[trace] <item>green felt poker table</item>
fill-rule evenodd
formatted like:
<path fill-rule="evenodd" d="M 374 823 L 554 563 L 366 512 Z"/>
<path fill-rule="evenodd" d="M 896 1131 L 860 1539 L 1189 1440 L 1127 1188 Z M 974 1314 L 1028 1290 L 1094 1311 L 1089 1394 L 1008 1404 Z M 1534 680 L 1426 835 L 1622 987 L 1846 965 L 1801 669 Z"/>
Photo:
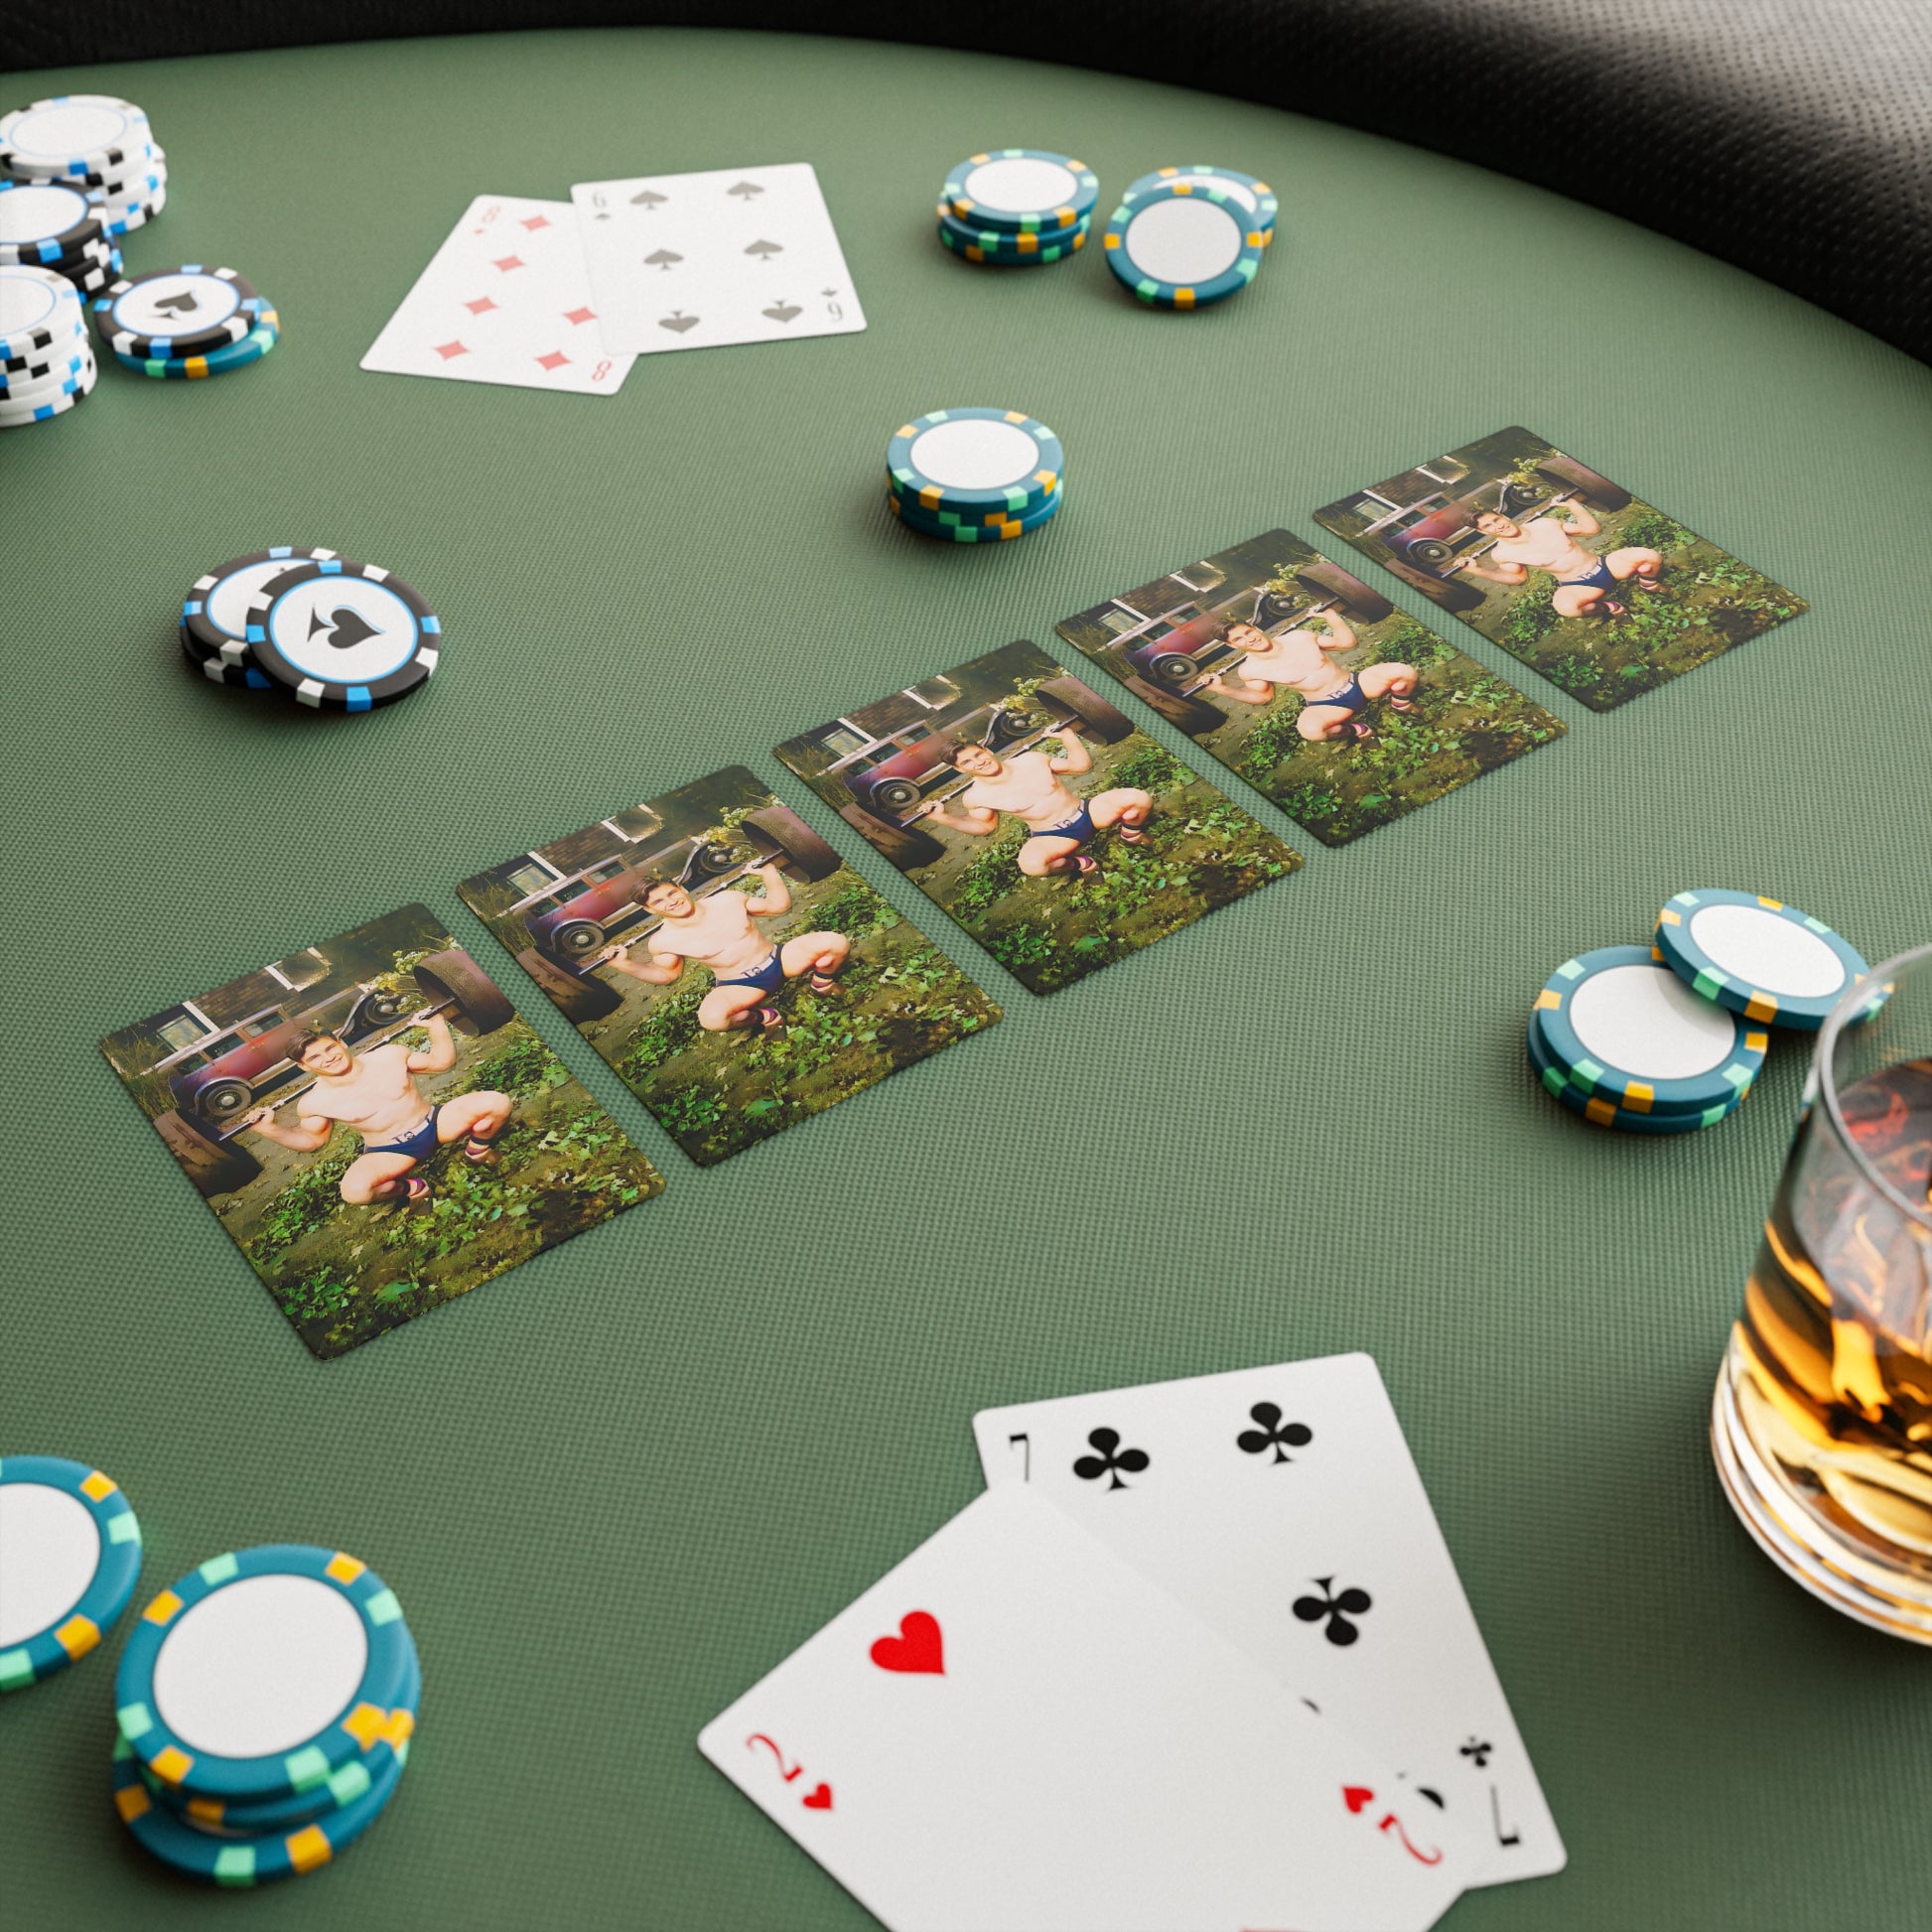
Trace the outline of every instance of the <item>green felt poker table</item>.
<path fill-rule="evenodd" d="M 1705 1443 L 1710 1388 L 1795 1114 L 1807 1052 L 1786 1036 L 1737 1118 L 1682 1140 L 1623 1139 L 1571 1119 L 1538 1091 L 1520 1042 L 1528 1001 L 1573 951 L 1638 939 L 1680 887 L 1761 890 L 1827 917 L 1874 960 L 1932 936 L 1925 531 L 1932 370 L 1748 276 L 1569 200 L 1335 125 L 1095 73 L 868 44 L 659 30 L 394 43 L 56 71 L 9 93 L 113 90 L 142 102 L 169 154 L 171 203 L 128 263 L 225 262 L 279 307 L 284 340 L 260 366 L 207 383 L 161 383 L 113 366 L 71 417 L 5 437 L 6 802 L 18 873 L 6 923 L 0 1449 L 82 1457 L 124 1484 L 147 1535 L 140 1598 L 215 1552 L 290 1539 L 354 1550 L 400 1591 L 425 1660 L 423 1725 L 400 1800 L 339 1866 L 218 1909 L 257 1927 L 859 1927 L 867 1913 L 698 1757 L 698 1728 L 981 1488 L 968 1419 L 986 1405 L 1360 1348 L 1380 1362 L 1570 1851 L 1562 1876 L 1466 1894 L 1455 1932 L 1919 1928 L 1932 1892 L 1932 1678 L 1923 1652 L 1836 1617 L 1775 1573 L 1728 1514 Z M 1298 876 L 1049 1000 L 1028 995 L 776 764 L 767 748 L 825 718 L 1277 524 L 1321 542 L 1311 509 L 1433 451 L 1525 422 L 1808 598 L 1811 613 L 1611 714 L 1592 714 L 1458 625 L 1453 639 L 1567 721 L 1568 739 L 1357 843 L 1329 851 L 1230 778 L 1236 797 L 1309 856 Z M 149 1131 L 94 1042 L 169 1002 L 415 898 L 432 904 L 668 1176 L 663 1196 L 340 1360 L 313 1360 Z M 750 763 L 1006 1006 L 999 1028 L 715 1169 L 694 1169 L 456 898 L 455 882 L 509 854 L 735 760 Z M 475 193 L 566 197 L 574 180 L 802 158 L 816 165 L 870 321 L 865 335 L 643 359 L 613 401 L 360 373 L 357 360 Z M 1097 257 L 1024 275 L 971 268 L 935 244 L 930 202 L 950 161 L 1004 142 L 1079 153 L 1111 191 L 1161 163 L 1210 158 L 1267 178 L 1284 198 L 1276 245 L 1250 291 L 1191 317 L 1136 305 Z M 184 590 L 213 562 L 272 543 L 321 544 L 388 564 L 437 605 L 448 650 L 426 693 L 363 719 L 318 717 L 190 675 L 172 635 Z M 1 1921 L 33 1930 L 207 1925 L 217 1902 L 144 1859 L 109 1805 L 114 1662 L 126 1625 L 78 1667 L 0 1703 Z M 886 437 L 912 413 L 981 400 L 1033 411 L 1065 438 L 1068 504 L 1044 531 L 987 550 L 935 546 L 894 525 L 877 483 Z"/>

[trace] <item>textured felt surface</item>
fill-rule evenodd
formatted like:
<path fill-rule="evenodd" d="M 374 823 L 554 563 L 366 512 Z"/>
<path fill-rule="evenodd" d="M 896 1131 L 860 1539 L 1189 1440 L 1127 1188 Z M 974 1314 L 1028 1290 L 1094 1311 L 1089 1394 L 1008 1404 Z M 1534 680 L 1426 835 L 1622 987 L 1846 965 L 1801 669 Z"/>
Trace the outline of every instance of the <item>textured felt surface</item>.
<path fill-rule="evenodd" d="M 428 1677 L 419 1746 L 396 1806 L 339 1867 L 227 1909 L 259 1927 L 857 1927 L 864 1913 L 697 1758 L 697 1728 L 979 1488 L 967 1419 L 987 1404 L 1361 1346 L 1380 1361 L 1572 1852 L 1565 1876 L 1462 1900 L 1455 1932 L 1824 1932 L 1918 1928 L 1932 1876 L 1922 1818 L 1932 1715 L 1926 1655 L 1836 1618 L 1774 1573 L 1727 1515 L 1704 1446 L 1709 1391 L 1804 1073 L 1803 1044 L 1784 1041 L 1737 1119 L 1685 1141 L 1620 1140 L 1571 1119 L 1535 1090 L 1518 1038 L 1532 993 L 1571 951 L 1639 938 L 1669 893 L 1700 884 L 1761 888 L 1828 917 L 1875 958 L 1932 934 L 1923 514 L 1932 373 L 1854 330 L 1710 259 L 1533 189 L 1326 124 L 1102 76 L 881 47 L 646 34 L 385 45 L 57 73 L 49 84 L 126 91 L 149 107 L 174 173 L 166 215 L 130 240 L 130 265 L 224 261 L 278 303 L 282 346 L 238 376 L 167 385 L 113 367 L 71 418 L 6 436 L 6 811 L 19 873 L 5 931 L 1 1448 L 90 1458 L 124 1482 L 148 1534 L 142 1596 L 219 1550 L 283 1538 L 351 1548 L 401 1592 Z M 1521 420 L 1810 598 L 1807 616 L 1610 716 L 1590 715 L 1461 628 L 1455 640 L 1570 722 L 1568 739 L 1341 851 L 1321 850 L 1253 794 L 1239 800 L 1310 854 L 1299 876 L 1048 1001 L 1020 990 L 780 769 L 764 749 L 799 728 L 1277 523 L 1318 536 L 1307 512 L 1351 484 Z M 439 909 L 669 1176 L 663 1197 L 336 1363 L 311 1360 L 117 1085 L 94 1039 L 173 999 L 417 897 Z M 459 904 L 453 883 L 509 853 L 738 759 L 753 764 L 1009 1007 L 999 1029 L 713 1171 L 694 1170 Z M 804 157 L 817 163 L 873 326 L 865 337 L 655 358 L 611 402 L 360 374 L 356 360 L 473 193 L 566 194 L 573 178 Z M 931 236 L 929 201 L 946 165 L 989 141 L 1076 151 L 1113 187 L 1169 159 L 1220 158 L 1284 188 L 1280 236 L 1253 290 L 1192 318 L 1134 305 L 1097 260 L 1011 276 L 958 263 Z M 182 592 L 209 564 L 270 542 L 321 543 L 397 568 L 445 615 L 448 659 L 426 696 L 364 720 L 303 716 L 188 676 L 171 633 Z M 0 1708 L 6 1921 L 40 1931 L 207 1925 L 214 1902 L 144 1862 L 107 1802 L 115 1632 L 96 1657 Z M 1045 531 L 988 552 L 933 547 L 892 525 L 876 478 L 891 428 L 926 407 L 993 399 L 1042 415 L 1068 446 L 1068 507 Z"/>

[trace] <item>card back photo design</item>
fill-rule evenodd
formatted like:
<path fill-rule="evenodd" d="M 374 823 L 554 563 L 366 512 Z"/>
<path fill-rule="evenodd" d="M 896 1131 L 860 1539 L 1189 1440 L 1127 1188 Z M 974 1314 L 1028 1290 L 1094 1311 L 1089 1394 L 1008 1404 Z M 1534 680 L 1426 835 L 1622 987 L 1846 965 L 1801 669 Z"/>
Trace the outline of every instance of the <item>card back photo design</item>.
<path fill-rule="evenodd" d="M 697 1164 L 713 1165 L 998 1022 L 1001 1010 L 747 768 L 735 765 L 536 848 L 460 884 L 462 897 Z"/>
<path fill-rule="evenodd" d="M 1058 623 L 1058 634 L 1327 845 L 1341 845 L 1564 735 L 1563 722 L 1285 529 L 1275 529 L 1126 592 Z"/>
<path fill-rule="evenodd" d="M 1593 710 L 1607 711 L 1807 611 L 1807 602 L 1526 428 L 1510 427 L 1362 488 L 1313 512 L 1316 522 Z"/>
<path fill-rule="evenodd" d="M 870 703 L 775 748 L 775 755 L 1034 993 L 1048 994 L 1169 935 L 1301 867 L 1302 857 L 1137 728 L 1126 715 L 1029 640 L 1020 640 Z"/>
<path fill-rule="evenodd" d="M 616 394 L 635 358 L 609 349 L 594 301 L 571 204 L 482 195 L 472 203 L 360 361 L 362 370 L 585 394 Z"/>
<path fill-rule="evenodd" d="M 107 1060 L 313 1354 L 338 1356 L 657 1194 L 663 1178 L 521 1019 L 497 987 L 425 905 L 404 907 L 173 1006 L 100 1041 Z"/>
<path fill-rule="evenodd" d="M 572 191 L 591 279 L 602 313 L 607 345 L 636 354 L 863 332 L 867 323 L 814 169 L 808 162 L 574 184 Z"/>
<path fill-rule="evenodd" d="M 1300 1927 L 1331 1932 L 1415 1932 L 1434 1923 L 1467 1881 L 1477 1848 L 1387 1761 L 1324 1718 L 1039 1496 L 1015 1483 L 985 1491 L 703 1728 L 698 1748 L 722 1774 L 896 1932 L 1231 1932 Z"/>

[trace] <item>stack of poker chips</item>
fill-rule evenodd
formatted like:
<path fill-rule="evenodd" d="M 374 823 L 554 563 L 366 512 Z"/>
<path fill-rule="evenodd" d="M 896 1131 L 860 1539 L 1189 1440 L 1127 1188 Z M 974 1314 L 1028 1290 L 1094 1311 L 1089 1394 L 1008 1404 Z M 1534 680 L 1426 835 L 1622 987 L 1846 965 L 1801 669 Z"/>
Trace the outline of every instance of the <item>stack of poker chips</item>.
<path fill-rule="evenodd" d="M 1658 914 L 1651 944 L 1608 946 L 1578 955 L 1559 967 L 1536 998 L 1527 1032 L 1528 1058 L 1546 1090 L 1569 1110 L 1599 1126 L 1642 1135 L 1690 1133 L 1727 1118 L 1742 1104 L 1768 1052 L 1771 1027 L 1815 1033 L 1846 994 L 1867 981 L 1870 969 L 1861 954 L 1828 925 L 1774 898 L 1723 889 L 1699 889 L 1675 895 Z M 1883 1003 L 1883 989 L 1873 989 L 1867 1013 Z"/>
<path fill-rule="evenodd" d="M 936 410 L 901 425 L 889 442 L 887 457 L 888 506 L 904 525 L 929 537 L 957 543 L 987 543 L 1011 540 L 1044 524 L 1058 512 L 1064 497 L 1062 445 L 1050 427 L 1022 412 L 975 406 Z"/>
<path fill-rule="evenodd" d="M 438 665 L 442 646 L 442 621 L 413 588 L 381 567 L 352 561 L 330 549 L 278 546 L 235 558 L 204 574 L 191 586 L 180 611 L 179 643 L 190 664 L 210 681 L 279 694 L 309 708 L 360 713 L 393 703 L 423 688 Z"/>
<path fill-rule="evenodd" d="M 268 1545 L 212 1558 L 155 1596 L 136 1621 L 117 1668 L 113 1785 L 116 1810 L 134 1838 L 154 1857 L 185 1874 L 221 1886 L 248 1887 L 299 1875 L 326 1863 L 367 1830 L 396 1793 L 417 1722 L 424 1682 L 418 1654 L 395 1594 L 366 1564 L 345 1553 L 305 1545 Z"/>
<path fill-rule="evenodd" d="M 1016 266 L 1042 265 L 1070 258 L 1084 246 L 1098 193 L 1097 177 L 1079 160 L 1047 151 L 1014 148 L 975 154 L 948 172 L 936 211 L 938 236 L 945 247 L 974 264 Z"/>
<path fill-rule="evenodd" d="M 72 409 L 92 391 L 97 377 L 97 365 L 86 328 L 80 296 L 69 280 L 50 269 L 21 263 L 0 263 L 0 428 L 22 426 L 52 419 Z"/>
<path fill-rule="evenodd" d="M 1187 312 L 1218 302 L 1252 283 L 1274 235 L 1279 201 L 1266 183 L 1235 170 L 1204 164 L 1163 168 L 1132 183 L 1103 229 L 1103 254 L 1116 278 L 1137 298 L 1152 306 Z"/>
<path fill-rule="evenodd" d="M 0 1561 L 6 1569 L 5 1587 L 0 1593 L 0 1692 L 18 1690 L 54 1675 L 92 1652 L 132 1599 L 142 1560 L 141 1532 L 135 1513 L 117 1484 L 100 1470 L 63 1457 L 31 1454 L 0 1457 Z"/>
<path fill-rule="evenodd" d="M 65 186 L 99 191 L 102 228 L 110 243 L 146 223 L 165 207 L 167 175 L 165 152 L 154 143 L 146 113 L 135 104 L 110 95 L 76 94 L 40 100 L 0 116 L 0 174 L 18 183 Z"/>
<path fill-rule="evenodd" d="M 279 316 L 243 277 L 225 267 L 183 265 L 112 283 L 91 302 L 96 333 L 121 364 L 157 378 L 198 379 L 245 367 L 271 352 L 279 339 Z"/>

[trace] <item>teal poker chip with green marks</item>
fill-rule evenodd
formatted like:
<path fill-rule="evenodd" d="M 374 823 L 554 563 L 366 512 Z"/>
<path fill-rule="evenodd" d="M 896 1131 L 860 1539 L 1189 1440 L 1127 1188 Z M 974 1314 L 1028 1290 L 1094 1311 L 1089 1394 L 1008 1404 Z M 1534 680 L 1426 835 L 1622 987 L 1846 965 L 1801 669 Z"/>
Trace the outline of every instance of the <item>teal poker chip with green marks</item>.
<path fill-rule="evenodd" d="M 1185 176 L 1145 191 L 1134 203 L 1123 202 L 1108 219 L 1103 234 L 1103 253 L 1116 278 L 1143 303 L 1178 311 L 1190 311 L 1216 303 L 1248 287 L 1258 272 L 1267 240 L 1240 200 L 1211 177 Z"/>
<path fill-rule="evenodd" d="M 409 1670 L 411 1644 L 396 1595 L 366 1564 L 345 1553 L 305 1545 L 268 1545 L 212 1558 L 156 1595 L 138 1617 L 120 1658 L 115 1691 L 117 1725 L 141 1763 L 173 1791 L 227 1803 L 263 1803 L 313 1790 L 386 1734 Z"/>
<path fill-rule="evenodd" d="M 1690 1112 L 1639 1112 L 1620 1107 L 1600 1094 L 1590 1094 L 1575 1085 L 1551 1054 L 1533 1018 L 1526 1035 L 1527 1055 L 1545 1089 L 1569 1111 L 1595 1125 L 1641 1135 L 1668 1136 L 1692 1132 L 1718 1123 L 1737 1110 L 1749 1088 L 1739 1089 L 1731 1099 Z"/>
<path fill-rule="evenodd" d="M 977 153 L 948 171 L 941 195 L 942 205 L 972 229 L 994 229 L 1007 234 L 1043 233 L 1074 228 L 1090 215 L 1098 199 L 1098 179 L 1084 163 L 1071 156 L 1027 148 L 1008 148 Z"/>
<path fill-rule="evenodd" d="M 1245 207 L 1264 247 L 1272 243 L 1279 207 L 1279 198 L 1266 182 L 1237 170 L 1210 164 L 1192 164 L 1165 167 L 1135 180 L 1122 195 L 1122 206 L 1129 207 L 1153 191 L 1178 179 L 1206 177 Z"/>
<path fill-rule="evenodd" d="M 58 1673 L 93 1650 L 130 1602 L 141 1567 L 142 1543 L 138 1518 L 117 1484 L 100 1470 L 63 1457 L 31 1454 L 0 1457 L 0 1691 L 17 1690 Z"/>

